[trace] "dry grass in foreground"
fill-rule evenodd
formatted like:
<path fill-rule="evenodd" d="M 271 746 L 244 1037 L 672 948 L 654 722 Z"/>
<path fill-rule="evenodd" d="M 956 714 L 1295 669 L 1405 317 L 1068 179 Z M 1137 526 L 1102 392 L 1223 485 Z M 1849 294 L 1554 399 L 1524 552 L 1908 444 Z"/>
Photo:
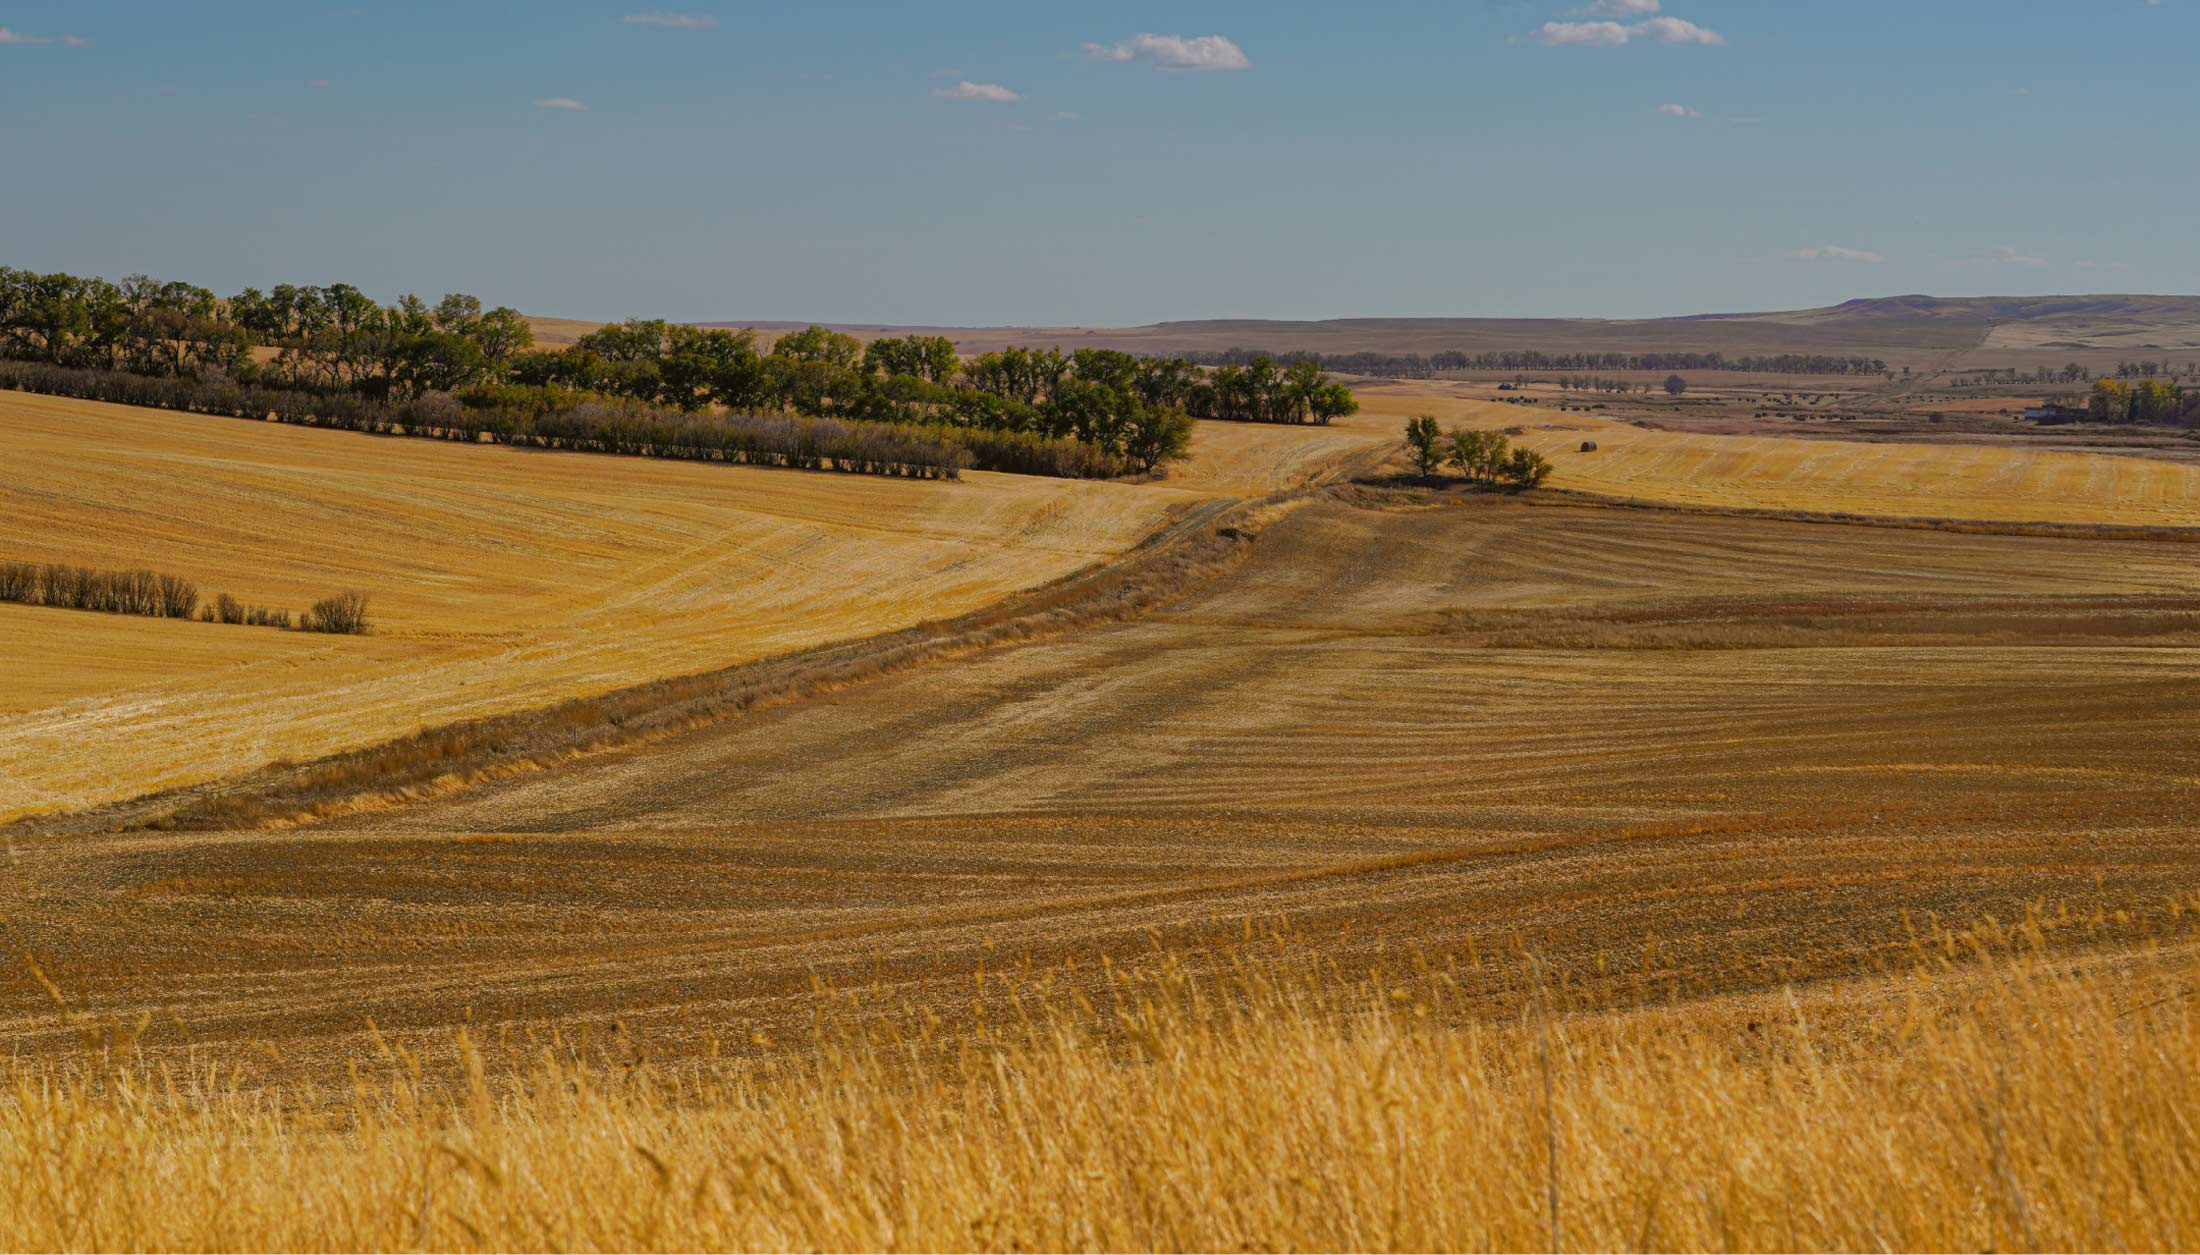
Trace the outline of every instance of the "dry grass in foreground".
<path fill-rule="evenodd" d="M 1569 1010 L 1558 990 L 1518 1021 L 1446 1027 L 1448 971 L 1426 963 L 1361 981 L 1284 956 L 1241 960 L 1230 982 L 1194 981 L 1165 959 L 1141 975 L 1111 971 L 1093 1000 L 1026 976 L 1009 1016 L 952 1025 L 869 991 L 819 992 L 820 1023 L 873 1025 L 771 1064 L 662 1071 L 624 1054 L 626 1043 L 538 1043 L 531 1065 L 509 1074 L 462 1040 L 458 1058 L 425 1060 L 393 1043 L 327 1095 L 249 1095 L 207 1072 L 18 1072 L 0 1111 L 0 1245 L 12 1249 L 2177 1249 L 2200 1233 L 2200 1012 L 2183 959 L 2052 961 L 2044 933 L 2032 926 L 1921 941 L 1913 975 L 1868 986 L 1636 1013 Z"/>

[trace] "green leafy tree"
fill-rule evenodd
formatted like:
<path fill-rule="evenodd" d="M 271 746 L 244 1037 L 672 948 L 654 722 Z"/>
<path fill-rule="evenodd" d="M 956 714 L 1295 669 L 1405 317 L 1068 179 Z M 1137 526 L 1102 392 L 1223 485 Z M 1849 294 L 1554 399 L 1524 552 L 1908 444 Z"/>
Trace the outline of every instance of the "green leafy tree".
<path fill-rule="evenodd" d="M 1193 429 L 1193 421 L 1181 408 L 1141 405 L 1126 427 L 1123 440 L 1123 451 L 1138 471 L 1149 471 L 1163 463 L 1187 456 Z"/>
<path fill-rule="evenodd" d="M 1503 465 L 1502 480 L 1517 489 L 1531 489 L 1541 485 L 1552 472 L 1552 465 L 1541 455 L 1525 447 L 1512 449 Z"/>
<path fill-rule="evenodd" d="M 1443 450 L 1446 461 L 1468 479 L 1485 480 L 1492 479 L 1506 455 L 1510 441 L 1497 431 L 1453 429 L 1446 435 Z"/>
<path fill-rule="evenodd" d="M 862 356 L 863 346 L 855 337 L 813 325 L 803 331 L 781 337 L 773 347 L 772 355 L 797 361 L 822 363 L 832 367 L 849 370 L 856 368 Z"/>
<path fill-rule="evenodd" d="M 1444 435 L 1436 419 L 1432 416 L 1422 415 L 1408 420 L 1405 429 L 1405 437 L 1409 455 L 1423 477 L 1433 476 L 1444 460 Z"/>

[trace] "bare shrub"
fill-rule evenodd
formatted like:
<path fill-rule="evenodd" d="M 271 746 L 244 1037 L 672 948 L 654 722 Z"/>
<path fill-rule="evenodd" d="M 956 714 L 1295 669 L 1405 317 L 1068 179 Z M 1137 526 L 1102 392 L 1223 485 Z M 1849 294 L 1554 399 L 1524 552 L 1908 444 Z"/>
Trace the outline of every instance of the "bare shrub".
<path fill-rule="evenodd" d="M 40 584 L 39 567 L 29 563 L 5 562 L 0 564 L 0 602 L 33 603 L 38 600 Z"/>
<path fill-rule="evenodd" d="M 304 616 L 302 627 L 309 631 L 338 634 L 363 634 L 368 630 L 367 599 L 363 593 L 348 591 L 342 594 L 317 601 Z"/>
<path fill-rule="evenodd" d="M 233 596 L 227 593 L 222 593 L 217 596 L 211 607 L 214 613 L 215 621 L 225 624 L 242 624 L 246 622 L 246 607 Z"/>
<path fill-rule="evenodd" d="M 198 605 L 199 596 L 196 584 L 177 576 L 164 574 L 158 577 L 158 591 L 159 613 L 166 618 L 189 619 Z"/>

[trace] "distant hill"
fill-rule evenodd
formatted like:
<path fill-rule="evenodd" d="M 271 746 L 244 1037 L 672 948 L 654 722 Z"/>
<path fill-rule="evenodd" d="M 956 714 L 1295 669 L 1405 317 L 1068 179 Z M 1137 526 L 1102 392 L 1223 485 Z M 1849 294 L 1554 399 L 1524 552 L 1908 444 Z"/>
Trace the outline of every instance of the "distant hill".
<path fill-rule="evenodd" d="M 948 336 L 966 353 L 1018 344 L 1114 348 L 1145 353 L 1212 352 L 1238 347 L 1285 351 L 1416 353 L 1533 350 L 1548 352 L 1719 352 L 1734 357 L 1789 352 L 1868 356 L 1920 370 L 1949 370 L 2001 365 L 2026 367 L 2077 360 L 2091 368 L 2131 357 L 2200 362 L 2200 296 L 2118 295 L 1947 298 L 1903 295 L 1855 300 L 1815 309 L 1693 315 L 1646 319 L 1349 318 L 1312 321 L 1237 319 L 1173 321 L 1134 327 L 968 327 L 842 323 L 828 325 L 865 339 L 916 333 Z M 755 328 L 768 340 L 803 323 L 756 321 L 705 324 Z M 567 334 L 588 324 L 562 323 L 556 329 Z"/>

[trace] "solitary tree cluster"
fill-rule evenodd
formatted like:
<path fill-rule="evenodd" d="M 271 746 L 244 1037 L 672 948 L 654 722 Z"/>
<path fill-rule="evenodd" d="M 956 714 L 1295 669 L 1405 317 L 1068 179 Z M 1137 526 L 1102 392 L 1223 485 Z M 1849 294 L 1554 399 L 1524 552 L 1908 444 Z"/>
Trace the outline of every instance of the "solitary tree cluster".
<path fill-rule="evenodd" d="M 1450 465 L 1468 480 L 1520 490 L 1537 487 L 1547 479 L 1553 468 L 1545 457 L 1525 447 L 1514 447 L 1504 433 L 1464 428 L 1442 429 L 1433 416 L 1422 415 L 1408 420 L 1405 431 L 1408 454 L 1424 478 L 1434 477 L 1442 466 Z"/>
<path fill-rule="evenodd" d="M 0 602 L 141 616 L 199 620 L 204 622 L 292 628 L 290 612 L 248 605 L 224 592 L 202 606 L 197 586 L 186 578 L 144 570 L 113 571 L 61 564 L 42 564 L 0 561 Z M 357 635 L 368 630 L 365 595 L 349 592 L 319 601 L 296 625 L 304 630 Z"/>
<path fill-rule="evenodd" d="M 2134 383 L 2114 378 L 2097 380 L 2088 399 L 2088 410 L 2093 420 L 2107 423 L 2200 426 L 2200 389 L 2188 389 L 2147 377 Z"/>

